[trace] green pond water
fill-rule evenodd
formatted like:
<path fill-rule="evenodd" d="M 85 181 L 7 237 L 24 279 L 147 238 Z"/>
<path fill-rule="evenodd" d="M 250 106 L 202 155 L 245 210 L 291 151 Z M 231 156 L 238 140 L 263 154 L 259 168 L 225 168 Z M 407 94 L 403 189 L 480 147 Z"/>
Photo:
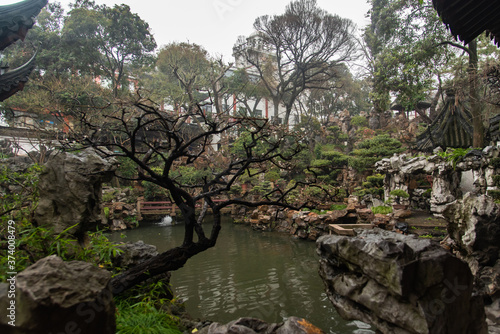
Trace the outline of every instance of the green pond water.
<path fill-rule="evenodd" d="M 323 283 L 318 274 L 318 258 L 316 254 L 314 242 L 294 239 L 288 234 L 269 232 L 257 232 L 246 226 L 232 224 L 229 216 L 223 223 L 221 232 L 216 246 L 190 259 L 184 267 L 172 273 L 172 285 L 177 296 L 184 301 L 188 312 L 195 318 L 207 319 L 225 324 L 240 317 L 256 317 L 268 322 L 280 322 L 291 316 L 295 316 L 305 318 L 328 333 L 348 333 L 361 334 L 376 333 L 362 322 L 343 320 L 336 312 L 325 293 Z M 157 246 L 159 252 L 181 244 L 183 239 L 183 224 L 178 224 L 168 226 L 160 222 L 142 222 L 138 229 L 111 233 L 112 241 L 126 241 L 135 242 L 139 240 Z M 125 239 L 121 238 L 121 234 L 127 235 Z"/>

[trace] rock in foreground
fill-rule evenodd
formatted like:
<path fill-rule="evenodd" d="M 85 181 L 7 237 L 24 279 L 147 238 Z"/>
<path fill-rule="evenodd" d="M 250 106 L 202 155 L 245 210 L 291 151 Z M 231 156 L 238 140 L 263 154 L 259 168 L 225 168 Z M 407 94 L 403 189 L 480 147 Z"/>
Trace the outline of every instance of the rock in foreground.
<path fill-rule="evenodd" d="M 371 324 L 384 333 L 435 333 L 446 334 L 487 333 L 483 303 L 481 298 L 473 296 L 473 277 L 468 265 L 429 240 L 424 240 L 391 232 L 376 229 L 363 231 L 355 237 L 338 236 L 334 235 L 321 237 L 317 242 L 320 259 L 320 274 L 325 284 L 328 296 L 340 315 L 347 319 L 357 319 Z"/>
<path fill-rule="evenodd" d="M 15 306 L 15 327 L 5 322 L 10 320 L 4 316 L 0 321 L 0 332 L 4 334 L 72 333 L 92 333 L 111 334 L 115 333 L 115 307 L 109 284 L 111 276 L 108 271 L 96 267 L 90 263 L 79 261 L 66 262 L 54 255 L 40 260 L 17 275 Z M 0 306 L 4 311 L 13 300 L 6 294 L 0 292 Z"/>

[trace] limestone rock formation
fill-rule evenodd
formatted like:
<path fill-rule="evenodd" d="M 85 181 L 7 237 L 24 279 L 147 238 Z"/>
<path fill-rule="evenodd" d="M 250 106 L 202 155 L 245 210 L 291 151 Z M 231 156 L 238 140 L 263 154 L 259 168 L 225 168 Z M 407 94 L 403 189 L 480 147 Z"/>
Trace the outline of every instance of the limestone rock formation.
<path fill-rule="evenodd" d="M 477 196 L 467 193 L 463 199 L 455 202 L 444 211 L 444 215 L 448 222 L 448 232 L 454 243 L 454 249 L 460 257 L 464 259 L 469 265 L 473 274 L 478 278 L 478 284 L 487 300 L 486 313 L 491 324 L 490 329 L 493 325 L 500 329 L 500 206 L 494 202 L 492 198 L 486 195 Z"/>
<path fill-rule="evenodd" d="M 429 202 L 430 209 L 436 216 L 441 217 L 448 206 L 456 200 L 462 198 L 463 194 L 470 192 L 477 194 L 486 194 L 486 192 L 497 188 L 494 184 L 493 175 L 498 175 L 499 170 L 493 166 L 491 162 L 500 155 L 500 147 L 486 147 L 482 151 L 474 150 L 462 157 L 446 158 L 438 154 L 443 151 L 437 147 L 434 155 L 428 156 L 409 157 L 404 154 L 380 160 L 376 164 L 376 172 L 387 175 L 384 181 L 385 198 L 389 198 L 390 190 L 399 189 L 407 191 L 410 195 L 409 203 L 414 205 L 421 202 L 424 192 L 417 188 L 411 187 L 413 181 L 418 177 L 429 178 L 432 187 Z"/>
<path fill-rule="evenodd" d="M 238 223 L 249 223 L 254 230 L 273 231 L 293 234 L 297 238 L 315 241 L 322 235 L 327 235 L 332 233 L 332 224 L 343 226 L 355 233 L 358 224 L 360 228 L 366 228 L 370 225 L 388 230 L 394 230 L 397 223 L 404 222 L 407 217 L 412 214 L 410 210 L 397 210 L 389 214 L 375 214 L 365 206 L 350 198 L 346 209 L 327 211 L 321 214 L 309 211 L 305 211 L 283 210 L 279 208 L 271 206 L 263 206 L 248 212 L 239 210 L 238 215 L 247 217 Z M 337 230 L 333 229 L 334 234 Z"/>
<path fill-rule="evenodd" d="M 444 214 L 445 217 L 448 221 L 448 232 L 450 236 L 455 242 L 458 249 L 470 266 L 473 273 L 476 274 L 479 266 L 493 266 L 499 257 L 500 245 L 500 207 L 494 202 L 492 198 L 486 195 L 477 196 L 467 193 L 462 200 L 457 201 L 448 207 Z"/>
<path fill-rule="evenodd" d="M 244 334 L 323 334 L 324 332 L 304 319 L 295 317 L 291 317 L 281 324 L 274 324 L 276 323 L 269 324 L 261 320 L 253 318 L 241 318 L 224 325 L 217 323 L 212 323 L 210 326 L 206 327 L 199 331 L 200 334 L 231 334 L 235 333 Z"/>
<path fill-rule="evenodd" d="M 105 203 L 104 205 L 106 211 L 102 214 L 102 220 L 101 222 L 103 226 L 108 228 L 113 231 L 123 230 L 130 229 L 138 227 L 137 215 L 137 211 L 135 205 L 129 203 L 119 202 Z"/>
<path fill-rule="evenodd" d="M 79 261 L 64 262 L 61 258 L 54 255 L 40 260 L 17 275 L 15 306 L 16 304 L 15 327 L 7 324 L 8 317 L 1 317 L 0 324 L 0 332 L 6 334 L 70 333 L 98 333 L 107 334 L 115 333 L 115 307 L 109 283 L 111 276 L 108 271 L 96 267 L 90 263 Z M 0 306 L 3 311 L 12 300 L 5 293 L 0 295 Z"/>
<path fill-rule="evenodd" d="M 90 148 L 76 154 L 60 152 L 53 152 L 44 166 L 44 170 L 40 176 L 39 186 L 40 198 L 34 218 L 38 224 L 54 229 L 54 233 L 60 233 L 72 226 L 77 225 L 69 232 L 80 237 L 83 233 L 99 224 L 101 220 L 101 210 L 100 205 L 101 201 L 102 183 L 110 180 L 117 167 L 117 162 L 113 159 L 104 159 L 94 150 Z"/>
<path fill-rule="evenodd" d="M 386 231 L 377 229 L 361 231 L 356 237 L 330 235 L 319 238 L 317 242 L 320 259 L 320 274 L 325 284 L 329 298 L 341 316 L 348 319 L 356 319 L 372 324 L 383 333 L 434 333 L 447 334 L 486 333 L 487 329 L 482 298 L 473 296 L 473 277 L 467 264 L 431 241 Z"/>

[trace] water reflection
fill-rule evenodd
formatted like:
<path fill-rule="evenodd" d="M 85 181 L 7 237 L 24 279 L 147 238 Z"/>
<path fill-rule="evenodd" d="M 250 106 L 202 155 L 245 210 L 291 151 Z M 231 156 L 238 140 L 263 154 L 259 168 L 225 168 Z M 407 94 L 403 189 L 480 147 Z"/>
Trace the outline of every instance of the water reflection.
<path fill-rule="evenodd" d="M 280 322 L 292 315 L 305 318 L 328 333 L 336 334 L 353 333 L 360 334 L 375 333 L 360 322 L 349 322 L 342 319 L 335 311 L 325 293 L 323 284 L 318 274 L 318 261 L 314 243 L 293 239 L 287 234 L 256 232 L 245 226 L 234 225 L 226 221 L 223 226 L 218 242 L 216 246 L 190 259 L 184 267 L 172 273 L 172 284 L 178 297 L 185 301 L 188 312 L 195 318 L 203 318 L 225 323 L 243 316 L 257 317 L 269 322 Z M 125 240 L 133 242 L 140 240 L 157 246 L 160 252 L 180 244 L 183 238 L 183 225 L 161 226 L 154 224 L 142 224 L 139 229 L 127 231 Z M 115 241 L 120 239 L 118 232 L 111 236 Z"/>

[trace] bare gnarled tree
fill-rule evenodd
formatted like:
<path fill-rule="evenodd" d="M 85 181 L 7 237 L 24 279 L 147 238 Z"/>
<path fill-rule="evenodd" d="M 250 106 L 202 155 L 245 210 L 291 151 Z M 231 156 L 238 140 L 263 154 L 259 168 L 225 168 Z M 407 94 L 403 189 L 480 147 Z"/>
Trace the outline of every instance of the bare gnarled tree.
<path fill-rule="evenodd" d="M 106 105 L 99 109 L 83 109 L 75 114 L 79 120 L 78 126 L 73 128 L 72 142 L 64 142 L 68 149 L 76 146 L 93 147 L 108 157 L 124 157 L 134 162 L 138 169 L 137 179 L 151 182 L 167 190 L 172 200 L 180 209 L 185 226 L 185 234 L 182 244 L 132 268 L 112 279 L 113 292 L 117 294 L 153 276 L 182 267 L 189 258 L 215 245 L 221 228 L 221 209 L 233 204 L 255 207 L 262 205 L 277 205 L 283 207 L 293 207 L 292 203 L 287 202 L 287 196 L 294 188 L 284 189 L 274 188 L 255 202 L 236 197 L 230 191 L 241 176 L 264 171 L 273 165 L 286 170 L 303 147 L 300 136 L 284 127 L 273 126 L 265 119 L 235 117 L 223 112 L 206 113 L 202 107 L 195 107 L 181 113 L 163 111 L 150 100 L 140 97 L 134 101 Z M 178 165 L 194 165 L 206 167 L 210 171 L 196 184 L 181 183 L 174 171 Z M 242 153 L 232 153 L 229 146 L 240 132 L 246 132 Z M 208 208 L 213 214 L 209 217 L 212 221 L 210 233 L 205 232 Z M 201 204 L 202 210 L 196 210 Z"/>
<path fill-rule="evenodd" d="M 335 80 L 338 76 L 338 66 L 355 57 L 354 25 L 351 21 L 329 13 L 317 7 L 316 0 L 300 0 L 291 2 L 283 15 L 263 16 L 256 19 L 254 26 L 256 33 L 247 39 L 240 39 L 234 49 L 235 55 L 246 60 L 251 67 L 249 71 L 254 71 L 258 74 L 273 100 L 275 111 L 274 117 L 278 117 L 278 110 L 280 103 L 286 107 L 284 123 L 287 124 L 295 102 L 303 91 L 309 89 L 323 89 L 328 90 L 336 85 Z"/>

